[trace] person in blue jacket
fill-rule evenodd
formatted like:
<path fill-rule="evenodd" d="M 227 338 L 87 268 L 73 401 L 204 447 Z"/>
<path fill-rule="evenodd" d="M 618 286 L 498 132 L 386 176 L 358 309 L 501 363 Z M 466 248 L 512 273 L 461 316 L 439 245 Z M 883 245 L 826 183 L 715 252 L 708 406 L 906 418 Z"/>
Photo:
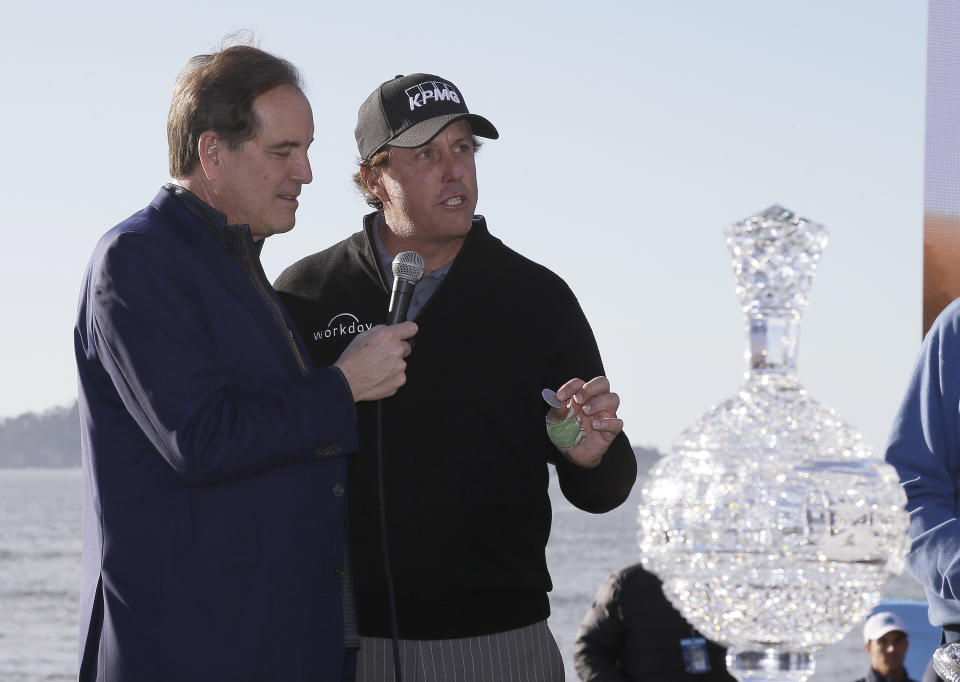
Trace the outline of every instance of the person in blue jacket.
<path fill-rule="evenodd" d="M 910 535 L 913 541 L 907 559 L 909 570 L 923 586 L 929 607 L 928 615 L 931 624 L 942 629 L 942 642 L 958 650 L 960 640 L 960 498 L 960 298 L 944 309 L 926 334 L 903 400 L 894 421 L 885 456 L 886 461 L 896 468 L 908 499 L 907 508 L 911 513 Z M 960 674 L 960 656 L 956 656 L 955 668 Z"/>
<path fill-rule="evenodd" d="M 239 45 L 191 59 L 177 81 L 168 119 L 171 182 L 147 206 L 106 233 L 96 245 L 83 281 L 74 338 L 79 380 L 84 505 L 79 660 L 81 681 L 351 680 L 357 642 L 345 533 L 345 455 L 358 448 L 355 402 L 391 396 L 402 386 L 415 323 L 375 327 L 355 339 L 331 366 L 315 369 L 258 261 L 264 238 L 293 228 L 301 187 L 312 180 L 307 151 L 313 137 L 312 113 L 295 66 L 258 49 Z"/>

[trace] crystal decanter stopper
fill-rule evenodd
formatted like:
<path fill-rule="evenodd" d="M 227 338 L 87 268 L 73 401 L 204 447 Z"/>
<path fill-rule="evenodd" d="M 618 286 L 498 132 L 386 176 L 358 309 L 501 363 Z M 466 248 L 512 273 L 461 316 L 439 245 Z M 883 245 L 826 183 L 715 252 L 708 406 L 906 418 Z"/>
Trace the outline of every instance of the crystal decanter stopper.
<path fill-rule="evenodd" d="M 893 468 L 874 456 L 862 437 L 837 414 L 810 397 L 796 376 L 800 319 L 815 270 L 827 242 L 826 229 L 777 205 L 728 227 L 725 231 L 745 316 L 747 341 L 745 381 L 736 395 L 708 411 L 679 436 L 669 455 L 660 460 L 641 494 L 638 536 L 643 564 L 660 577 L 668 598 L 703 635 L 727 645 L 729 672 L 743 681 L 789 680 L 803 682 L 814 670 L 814 652 L 840 639 L 878 604 L 889 575 L 902 572 L 908 545 L 906 499 Z"/>

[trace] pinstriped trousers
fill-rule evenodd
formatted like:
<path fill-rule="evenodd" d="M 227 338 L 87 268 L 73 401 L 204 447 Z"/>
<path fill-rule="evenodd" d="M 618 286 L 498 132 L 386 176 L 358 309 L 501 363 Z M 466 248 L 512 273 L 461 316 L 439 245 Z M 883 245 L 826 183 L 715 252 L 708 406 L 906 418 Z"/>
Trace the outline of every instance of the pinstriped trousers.
<path fill-rule="evenodd" d="M 435 640 L 400 640 L 400 654 L 403 682 L 564 682 L 564 668 L 559 648 L 545 620 L 529 626 L 495 634 L 457 639 Z M 390 639 L 362 637 L 358 661 L 356 682 L 395 682 L 392 642 Z"/>

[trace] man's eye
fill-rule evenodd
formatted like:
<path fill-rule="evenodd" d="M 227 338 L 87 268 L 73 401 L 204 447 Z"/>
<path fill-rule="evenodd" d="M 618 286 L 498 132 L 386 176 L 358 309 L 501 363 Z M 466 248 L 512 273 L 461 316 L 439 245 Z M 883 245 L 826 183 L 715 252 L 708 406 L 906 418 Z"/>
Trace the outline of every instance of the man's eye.
<path fill-rule="evenodd" d="M 432 154 L 430 150 L 421 150 L 418 154 L 419 159 L 420 158 L 429 158 L 433 155 Z"/>

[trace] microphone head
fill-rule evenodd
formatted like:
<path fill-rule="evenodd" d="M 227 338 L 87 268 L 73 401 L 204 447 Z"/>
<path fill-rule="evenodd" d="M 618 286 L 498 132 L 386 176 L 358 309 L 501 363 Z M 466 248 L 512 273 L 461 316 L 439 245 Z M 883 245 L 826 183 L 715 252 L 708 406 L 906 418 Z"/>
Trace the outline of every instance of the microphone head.
<path fill-rule="evenodd" d="M 414 251 L 405 251 L 396 255 L 392 263 L 392 271 L 395 278 L 398 278 L 414 284 L 422 278 L 425 270 L 425 264 L 420 254 Z"/>

